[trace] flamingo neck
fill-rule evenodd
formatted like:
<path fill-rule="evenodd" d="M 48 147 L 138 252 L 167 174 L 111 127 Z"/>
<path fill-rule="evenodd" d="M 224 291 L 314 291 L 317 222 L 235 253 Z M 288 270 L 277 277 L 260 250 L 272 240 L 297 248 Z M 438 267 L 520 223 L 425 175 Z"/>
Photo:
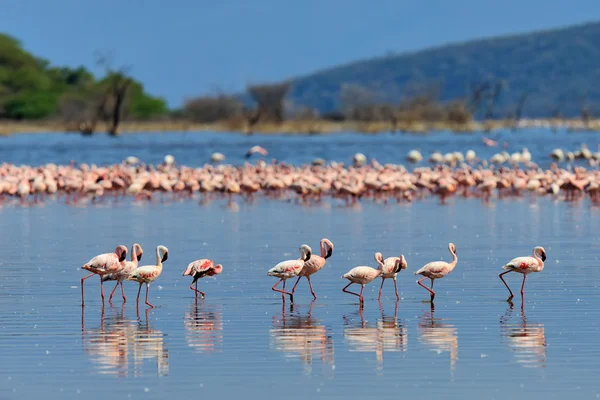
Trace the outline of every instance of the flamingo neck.
<path fill-rule="evenodd" d="M 451 253 L 453 257 L 453 258 L 452 262 L 449 263 L 450 267 L 450 271 L 452 271 L 455 267 L 457 263 L 458 259 L 456 253 L 452 252 Z"/>
<path fill-rule="evenodd" d="M 162 268 L 162 257 L 161 257 L 159 249 L 157 249 L 156 252 L 156 265 L 160 268 Z"/>
<path fill-rule="evenodd" d="M 544 264 L 543 260 L 541 258 L 534 249 L 533 254 L 533 258 L 537 261 L 539 266 L 543 266 Z"/>
<path fill-rule="evenodd" d="M 320 243 L 320 254 L 322 258 L 325 258 L 327 254 L 325 246 L 325 242 L 323 239 Z"/>

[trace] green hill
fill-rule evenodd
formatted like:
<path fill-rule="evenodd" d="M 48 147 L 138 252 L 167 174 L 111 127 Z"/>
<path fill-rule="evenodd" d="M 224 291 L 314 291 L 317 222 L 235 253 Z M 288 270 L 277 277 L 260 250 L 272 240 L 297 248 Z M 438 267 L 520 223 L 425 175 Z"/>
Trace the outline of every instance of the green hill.
<path fill-rule="evenodd" d="M 529 116 L 548 116 L 559 111 L 562 116 L 579 116 L 583 107 L 587 107 L 592 114 L 600 114 L 600 21 L 564 28 L 453 44 L 412 53 L 394 55 L 351 63 L 294 79 L 290 98 L 294 104 L 310 106 L 326 112 L 341 108 L 340 94 L 342 86 L 346 84 L 357 85 L 376 96 L 381 101 L 398 102 L 411 93 L 417 95 L 420 89 L 437 87 L 441 101 L 471 97 L 471 86 L 487 82 L 494 84 L 502 81 L 503 90 L 499 94 L 495 115 L 501 116 L 513 110 L 524 92 L 528 93 L 523 114 Z"/>

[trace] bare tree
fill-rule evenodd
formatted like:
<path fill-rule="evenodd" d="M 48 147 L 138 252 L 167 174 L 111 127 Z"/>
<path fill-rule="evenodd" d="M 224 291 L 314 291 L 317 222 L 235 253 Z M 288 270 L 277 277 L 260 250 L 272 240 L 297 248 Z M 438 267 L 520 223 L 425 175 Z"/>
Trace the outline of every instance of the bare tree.
<path fill-rule="evenodd" d="M 247 90 L 250 95 L 257 104 L 257 115 L 261 118 L 279 123 L 283 122 L 284 118 L 284 100 L 290 89 L 290 82 L 286 81 L 281 83 L 269 84 L 261 84 L 248 86 Z"/>
<path fill-rule="evenodd" d="M 134 80 L 128 74 L 129 67 L 123 66 L 117 69 L 112 68 L 113 60 L 113 54 L 106 52 L 99 52 L 97 55 L 97 64 L 105 69 L 106 76 L 102 83 L 104 96 L 102 97 L 98 107 L 99 112 L 109 125 L 108 133 L 113 136 L 118 135 L 118 128 L 121 121 L 124 105 L 128 91 Z"/>

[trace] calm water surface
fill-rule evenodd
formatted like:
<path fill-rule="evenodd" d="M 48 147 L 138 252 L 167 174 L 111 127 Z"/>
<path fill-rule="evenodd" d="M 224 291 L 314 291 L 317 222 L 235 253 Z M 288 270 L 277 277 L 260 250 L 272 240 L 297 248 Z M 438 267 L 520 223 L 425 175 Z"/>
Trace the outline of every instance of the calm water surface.
<path fill-rule="evenodd" d="M 448 206 L 439 206 L 435 198 L 407 205 L 362 203 L 347 209 L 334 202 L 307 207 L 259 198 L 252 203 L 222 200 L 143 203 L 123 202 L 73 207 L 52 201 L 38 207 L 0 207 L 0 239 L 0 398 L 15 399 L 115 398 L 184 399 L 206 396 L 226 398 L 320 397 L 347 398 L 359 395 L 386 398 L 448 397 L 455 398 L 597 398 L 600 394 L 597 376 L 600 353 L 600 239 L 598 235 L 600 209 L 584 201 L 577 203 L 554 202 L 550 199 L 507 199 L 486 206 L 476 199 L 451 199 Z M 106 163 L 120 161 L 133 148 L 148 161 L 159 162 L 167 151 L 185 163 L 201 165 L 218 146 L 210 147 L 202 141 L 215 135 L 134 135 L 116 139 L 99 137 L 98 142 L 74 136 L 34 136 L 51 148 L 39 146 L 29 153 L 34 135 L 1 139 L 3 160 L 20 163 L 65 162 L 70 159 Z M 133 242 L 140 242 L 146 251 L 141 264 L 153 264 L 155 245 L 167 245 L 171 254 L 149 295 L 156 308 L 135 307 L 136 283 L 126 282 L 128 301 L 124 307 L 119 295 L 112 305 L 101 306 L 97 277 L 86 280 L 86 307 L 80 307 L 80 267 L 94 255 L 112 250 L 120 242 L 130 247 Z M 297 247 L 304 242 L 317 251 L 320 238 L 329 237 L 335 244 L 334 256 L 312 280 L 319 299 L 313 303 L 306 281 L 299 285 L 293 308 L 270 289 L 274 282 L 265 272 L 279 261 L 298 257 Z M 375 250 L 387 256 L 405 254 L 410 267 L 398 276 L 402 300 L 397 304 L 389 280 L 381 304 L 377 300 L 379 280 L 367 286 L 364 311 L 360 311 L 355 297 L 340 292 L 346 281 L 339 277 L 355 265 L 374 265 Z M 336 141 L 331 137 L 304 137 L 315 151 L 309 155 L 298 139 L 232 136 L 241 153 L 252 143 L 271 140 L 283 142 L 270 148 L 275 157 L 297 150 L 291 162 L 303 162 L 318 156 L 337 154 L 340 160 L 349 158 L 363 144 L 349 143 L 360 135 L 347 135 Z M 513 307 L 504 301 L 508 293 L 497 277 L 501 265 L 516 256 L 529 255 L 534 245 L 544 245 L 548 254 L 545 270 L 528 278 L 522 313 L 518 294 Z M 428 261 L 451 258 L 446 246 L 450 240 L 458 246 L 459 263 L 453 273 L 436 283 L 437 296 L 434 311 L 412 273 Z M 197 302 L 188 288 L 191 278 L 180 276 L 189 262 L 208 257 L 224 265 L 224 274 L 199 282 L 208 297 Z M 419 147 L 450 151 L 466 138 L 475 146 L 478 136 L 432 135 Z M 531 150 L 545 153 L 555 147 L 575 147 L 593 139 L 564 133 L 555 142 L 527 145 Z M 171 148 L 171 142 L 187 138 L 198 148 Z M 383 136 L 380 143 L 409 141 L 412 136 Z M 521 277 L 508 274 L 507 280 L 517 294 Z M 98 144 L 94 149 L 76 151 L 83 142 Z M 369 143 L 377 159 L 389 157 Z M 399 160 L 413 146 L 399 146 Z M 55 147 L 66 146 L 64 154 Z"/>

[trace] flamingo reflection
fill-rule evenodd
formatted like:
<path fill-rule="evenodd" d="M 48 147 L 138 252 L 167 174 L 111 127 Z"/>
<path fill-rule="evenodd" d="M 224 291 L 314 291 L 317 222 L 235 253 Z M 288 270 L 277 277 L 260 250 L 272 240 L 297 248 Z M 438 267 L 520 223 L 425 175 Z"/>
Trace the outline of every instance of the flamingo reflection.
<path fill-rule="evenodd" d="M 106 374 L 121 377 L 128 377 L 130 370 L 130 363 L 133 367 L 134 376 L 143 376 L 144 359 L 157 359 L 157 376 L 168 375 L 169 366 L 168 361 L 168 353 L 164 340 L 163 332 L 151 328 L 148 322 L 148 309 L 145 314 L 145 322 L 141 321 L 138 311 L 138 321 L 126 318 L 124 314 L 124 304 L 118 312 L 111 308 L 111 314 L 105 319 L 105 307 L 101 309 L 100 327 L 86 328 L 84 310 L 82 310 L 82 343 L 84 351 L 95 365 L 94 372 L 98 374 Z"/>
<path fill-rule="evenodd" d="M 418 322 L 419 340 L 422 343 L 428 348 L 439 353 L 450 352 L 450 367 L 451 371 L 455 371 L 456 363 L 458 356 L 458 340 L 457 329 L 451 324 L 442 322 L 445 320 L 439 318 L 435 318 L 434 313 L 435 313 L 433 305 L 429 311 L 420 317 Z"/>
<path fill-rule="evenodd" d="M 510 303 L 509 309 L 500 319 L 500 329 L 501 333 L 507 340 L 508 347 L 514 352 L 517 363 L 524 367 L 545 367 L 546 357 L 546 338 L 543 324 L 539 323 L 532 323 L 528 322 L 522 308 L 520 321 L 516 322 L 511 322 L 514 305 Z"/>
<path fill-rule="evenodd" d="M 295 312 L 292 304 L 289 311 L 286 310 L 285 303 L 282 307 L 281 316 L 277 315 L 273 317 L 273 326 L 270 330 L 270 342 L 272 347 L 276 350 L 284 353 L 287 358 L 299 358 L 307 368 L 306 372 L 311 373 L 313 361 L 315 357 L 319 358 L 323 364 L 334 365 L 334 346 L 331 332 L 327 327 L 319 323 L 320 321 L 312 317 L 315 300 L 310 303 L 308 314 L 304 315 Z"/>
<path fill-rule="evenodd" d="M 220 305 L 215 306 L 203 305 L 199 306 L 197 300 L 192 303 L 190 310 L 184 317 L 184 324 L 186 332 L 186 340 L 189 346 L 199 353 L 222 352 L 223 330 L 222 314 Z"/>
<path fill-rule="evenodd" d="M 380 302 L 380 306 L 381 318 L 377 319 L 376 324 L 369 324 L 364 317 L 363 309 L 361 308 L 349 316 L 344 315 L 344 337 L 350 351 L 363 352 L 375 352 L 378 364 L 382 365 L 385 352 L 403 352 L 407 351 L 408 332 L 406 325 L 398 320 L 397 316 L 398 306 L 398 302 L 395 303 L 394 314 L 385 316 L 382 303 Z"/>

